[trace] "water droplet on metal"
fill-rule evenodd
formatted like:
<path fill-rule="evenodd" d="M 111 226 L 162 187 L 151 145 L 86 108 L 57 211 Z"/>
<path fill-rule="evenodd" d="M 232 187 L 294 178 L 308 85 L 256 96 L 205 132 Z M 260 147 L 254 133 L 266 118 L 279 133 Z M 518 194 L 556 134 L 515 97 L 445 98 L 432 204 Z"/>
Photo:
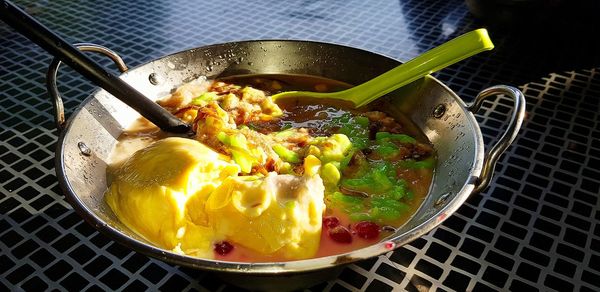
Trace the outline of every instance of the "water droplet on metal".
<path fill-rule="evenodd" d="M 446 113 L 446 108 L 444 104 L 440 104 L 436 106 L 433 111 L 433 115 L 434 117 L 439 119 L 440 118 Z"/>
<path fill-rule="evenodd" d="M 78 142 L 78 144 L 77 145 L 81 153 L 86 156 L 91 156 L 92 152 L 90 148 L 83 142 Z"/>
<path fill-rule="evenodd" d="M 434 202 L 434 206 L 438 208 L 442 206 L 448 199 L 451 195 L 451 192 L 448 192 L 443 194 Z"/>
<path fill-rule="evenodd" d="M 156 85 L 158 85 L 160 83 L 160 79 L 158 75 L 159 74 L 154 73 L 151 73 L 149 76 L 149 80 L 151 84 Z"/>

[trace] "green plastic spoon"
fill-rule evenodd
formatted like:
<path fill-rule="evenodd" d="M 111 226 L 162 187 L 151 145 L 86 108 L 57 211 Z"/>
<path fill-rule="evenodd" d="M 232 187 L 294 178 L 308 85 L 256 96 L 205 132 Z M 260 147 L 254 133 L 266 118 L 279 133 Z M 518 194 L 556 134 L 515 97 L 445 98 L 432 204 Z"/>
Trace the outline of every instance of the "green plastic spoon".
<path fill-rule="evenodd" d="M 494 45 L 490 39 L 486 29 L 478 29 L 462 35 L 428 51 L 407 62 L 400 65 L 375 78 L 346 90 L 328 93 L 301 91 L 288 91 L 279 93 L 272 96 L 274 101 L 284 98 L 303 97 L 321 98 L 338 99 L 352 102 L 356 108 L 363 106 L 384 95 L 426 75 L 446 67 L 481 52 L 493 49 Z"/>

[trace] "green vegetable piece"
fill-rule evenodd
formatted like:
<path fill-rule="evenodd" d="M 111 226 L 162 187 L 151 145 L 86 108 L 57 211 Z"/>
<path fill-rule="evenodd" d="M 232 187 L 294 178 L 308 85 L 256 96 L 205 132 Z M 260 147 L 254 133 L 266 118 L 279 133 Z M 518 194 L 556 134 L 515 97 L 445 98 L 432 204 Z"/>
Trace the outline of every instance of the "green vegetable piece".
<path fill-rule="evenodd" d="M 218 99 L 218 97 L 217 93 L 213 92 L 205 92 L 199 96 L 193 99 L 192 98 L 191 104 L 195 105 L 202 106 L 206 105 L 207 103 Z"/>
<path fill-rule="evenodd" d="M 368 147 L 369 143 L 369 139 L 365 137 L 363 138 L 355 137 L 350 141 L 352 141 L 353 147 L 357 149 L 364 149 Z"/>
<path fill-rule="evenodd" d="M 222 132 L 219 132 L 217 135 L 217 139 L 221 142 L 226 145 L 230 145 L 230 141 L 229 137 L 226 133 Z"/>
<path fill-rule="evenodd" d="M 333 162 L 328 162 L 330 163 L 334 166 L 339 170 L 341 167 L 340 162 L 336 161 L 331 161 Z"/>
<path fill-rule="evenodd" d="M 379 141 L 385 138 L 390 138 L 391 136 L 392 135 L 388 132 L 377 132 L 375 137 L 377 141 Z"/>
<path fill-rule="evenodd" d="M 403 168 L 412 169 L 420 169 L 433 168 L 435 164 L 435 160 L 431 157 L 428 158 L 420 161 L 410 160 L 404 160 L 399 163 L 399 166 Z"/>
<path fill-rule="evenodd" d="M 340 134 L 344 134 L 344 135 L 348 136 L 352 135 L 352 130 L 350 126 L 346 125 L 344 126 L 343 126 L 338 129 L 338 133 Z"/>
<path fill-rule="evenodd" d="M 393 157 L 399 153 L 399 150 L 397 146 L 383 145 L 385 146 L 379 146 L 375 148 L 375 152 L 385 158 Z"/>
<path fill-rule="evenodd" d="M 239 165 L 242 173 L 250 173 L 253 165 L 256 161 L 256 158 L 251 155 L 246 149 L 248 149 L 247 141 L 244 135 L 240 133 L 237 133 L 232 135 L 228 135 L 224 132 L 219 132 L 217 135 L 217 139 L 229 148 L 233 159 L 235 163 Z"/>
<path fill-rule="evenodd" d="M 340 162 L 340 170 L 342 170 L 346 168 L 350 162 L 356 151 L 355 150 L 351 150 Z"/>
<path fill-rule="evenodd" d="M 340 117 L 336 119 L 333 120 L 333 122 L 337 122 L 346 124 L 346 123 L 350 122 L 351 116 L 351 114 L 345 114 Z"/>
<path fill-rule="evenodd" d="M 371 199 L 371 205 L 374 207 L 384 207 L 393 209 L 401 211 L 409 209 L 408 205 L 407 205 L 397 200 L 396 200 L 390 198 L 380 197 L 375 197 Z"/>
<path fill-rule="evenodd" d="M 369 188 L 369 187 L 373 182 L 373 180 L 369 177 L 362 177 L 364 178 L 344 179 L 341 184 L 341 185 L 345 187 L 347 187 L 351 189 L 362 189 Z"/>
<path fill-rule="evenodd" d="M 361 126 L 366 128 L 367 127 L 369 126 L 369 119 L 367 117 L 361 116 L 356 116 L 355 119 L 356 123 Z"/>
<path fill-rule="evenodd" d="M 332 119 L 331 124 L 332 128 L 337 128 L 338 133 L 346 135 L 352 143 L 353 148 L 359 149 L 363 149 L 367 147 L 369 139 L 368 138 L 369 131 L 368 130 L 369 121 L 367 117 L 359 116 L 354 116 L 348 113 L 343 115 L 340 117 Z"/>
<path fill-rule="evenodd" d="M 278 138 L 286 138 L 291 136 L 295 133 L 294 132 L 291 128 L 291 124 L 290 127 L 286 129 L 276 133 L 275 136 Z"/>
<path fill-rule="evenodd" d="M 361 212 L 364 208 L 365 207 L 361 204 L 346 204 L 343 209 L 347 214 L 351 214 L 357 212 Z"/>
<path fill-rule="evenodd" d="M 231 136 L 230 138 L 230 142 L 232 147 L 237 147 L 245 149 L 249 149 L 246 138 L 243 134 L 239 133 L 236 134 Z"/>
<path fill-rule="evenodd" d="M 351 220 L 355 222 L 362 221 L 372 221 L 375 219 L 367 212 L 358 212 L 356 213 L 351 213 L 349 216 Z"/>
<path fill-rule="evenodd" d="M 287 162 L 294 163 L 298 163 L 300 162 L 300 158 L 298 154 L 282 145 L 278 144 L 277 144 L 272 147 L 276 154 L 283 160 Z"/>
<path fill-rule="evenodd" d="M 392 140 L 397 141 L 403 143 L 416 143 L 416 139 L 408 135 L 404 134 L 392 134 L 388 132 L 377 132 L 375 137 L 377 142 L 383 141 L 387 141 Z"/>
<path fill-rule="evenodd" d="M 242 173 L 250 173 L 252 168 L 252 163 L 254 160 L 252 157 L 242 151 L 231 149 L 231 153 L 234 160 L 240 167 Z"/>
<path fill-rule="evenodd" d="M 395 220 L 399 219 L 402 215 L 402 212 L 398 210 L 392 208 L 386 207 L 376 207 L 369 210 L 369 215 L 373 218 L 381 220 Z"/>
<path fill-rule="evenodd" d="M 362 206 L 364 199 L 359 197 L 349 196 L 345 195 L 340 192 L 334 192 L 331 196 L 332 201 L 341 203 L 345 204 Z"/>
<path fill-rule="evenodd" d="M 406 188 L 402 185 L 395 185 L 389 192 L 385 193 L 385 196 L 395 200 L 399 200 L 405 196 L 407 196 Z"/>
<path fill-rule="evenodd" d="M 392 181 L 390 181 L 386 175 L 380 170 L 376 170 L 372 173 L 372 177 L 375 184 L 377 184 L 379 189 L 383 189 L 386 190 L 392 187 L 393 185 Z"/>
<path fill-rule="evenodd" d="M 383 172 L 387 177 L 393 180 L 395 179 L 396 175 L 396 170 L 394 166 L 391 162 L 387 161 L 376 161 L 369 164 L 370 168 L 379 170 Z"/>
<path fill-rule="evenodd" d="M 412 144 L 416 143 L 416 139 L 408 135 L 402 134 L 392 134 L 390 138 L 393 140 L 398 141 L 402 143 L 408 143 Z"/>
<path fill-rule="evenodd" d="M 341 186 L 351 190 L 362 192 L 369 194 L 379 194 L 384 192 L 389 189 L 389 185 L 384 183 L 384 185 L 377 183 L 374 179 L 372 175 L 369 175 L 362 178 L 349 179 L 345 179 L 341 181 Z M 381 177 L 378 179 L 382 179 Z"/>
<path fill-rule="evenodd" d="M 286 202 L 285 201 L 284 205 L 286 209 L 293 210 L 298 205 L 297 201 L 293 200 L 290 200 Z"/>
<path fill-rule="evenodd" d="M 405 213 L 409 211 L 410 210 L 410 206 L 402 202 L 399 202 L 399 205 L 396 206 L 396 210 L 401 211 L 399 212 Z"/>
<path fill-rule="evenodd" d="M 242 134 L 238 133 L 231 136 L 230 135 L 229 141 L 230 139 L 230 144 L 232 147 L 236 147 L 244 149 L 248 149 L 247 141 L 245 136 Z"/>

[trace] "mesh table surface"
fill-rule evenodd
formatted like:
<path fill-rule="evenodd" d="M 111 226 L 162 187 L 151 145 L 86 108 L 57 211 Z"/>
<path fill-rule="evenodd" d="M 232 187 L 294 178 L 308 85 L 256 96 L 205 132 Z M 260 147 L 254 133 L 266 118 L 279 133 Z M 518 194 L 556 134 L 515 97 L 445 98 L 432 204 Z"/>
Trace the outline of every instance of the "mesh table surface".
<path fill-rule="evenodd" d="M 598 7 L 568 7 L 558 12 L 561 16 L 532 27 L 490 26 L 496 49 L 442 70 L 435 75 L 468 102 L 484 87 L 503 83 L 520 87 L 527 98 L 527 114 L 521 134 L 499 161 L 492 184 L 485 192 L 473 196 L 452 216 L 440 226 L 421 238 L 393 252 L 347 267 L 338 278 L 308 289 L 343 291 L 435 290 L 600 291 L 600 80 L 600 46 L 594 38 L 579 37 L 584 34 L 597 36 L 600 31 L 594 13 Z M 0 22 L 0 290 L 135 290 L 237 290 L 207 273 L 171 265 L 130 251 L 100 234 L 76 215 L 59 190 L 54 171 L 54 154 L 57 137 L 53 125 L 52 109 L 45 92 L 44 77 L 51 56 Z M 453 37 L 486 24 L 474 18 L 463 1 L 317 1 L 147 1 L 41 1 L 16 1 L 29 12 L 73 42 L 92 42 L 104 45 L 118 52 L 132 67 L 169 53 L 209 44 L 252 39 L 304 39 L 344 44 L 406 60 Z M 496 141 L 510 112 L 510 100 L 501 97 L 496 102 L 486 102 L 477 116 L 487 146 Z M 64 67 L 59 82 L 67 110 L 73 110 L 95 87 Z"/>

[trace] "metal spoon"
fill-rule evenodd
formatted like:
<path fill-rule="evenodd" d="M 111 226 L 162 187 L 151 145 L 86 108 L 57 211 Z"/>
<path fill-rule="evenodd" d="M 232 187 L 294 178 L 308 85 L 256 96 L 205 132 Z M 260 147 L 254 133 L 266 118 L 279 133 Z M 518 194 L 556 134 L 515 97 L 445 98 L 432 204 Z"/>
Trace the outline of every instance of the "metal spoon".
<path fill-rule="evenodd" d="M 190 131 L 190 126 L 182 121 L 160 106 L 146 97 L 134 88 L 116 76 L 107 71 L 61 37 L 49 29 L 8 0 L 0 0 L 0 15 L 2 20 L 17 31 L 65 63 L 88 79 L 125 103 L 164 131 L 176 133 L 185 133 Z"/>
<path fill-rule="evenodd" d="M 377 77 L 366 82 L 346 90 L 328 93 L 301 91 L 289 91 L 276 94 L 272 96 L 274 101 L 285 98 L 304 97 L 338 99 L 352 102 L 355 108 L 363 106 L 376 99 L 388 93 L 424 76 L 453 64 L 480 52 L 493 49 L 494 45 L 490 39 L 486 29 L 478 29 L 462 35 L 428 51 L 407 62 L 400 65 Z"/>

